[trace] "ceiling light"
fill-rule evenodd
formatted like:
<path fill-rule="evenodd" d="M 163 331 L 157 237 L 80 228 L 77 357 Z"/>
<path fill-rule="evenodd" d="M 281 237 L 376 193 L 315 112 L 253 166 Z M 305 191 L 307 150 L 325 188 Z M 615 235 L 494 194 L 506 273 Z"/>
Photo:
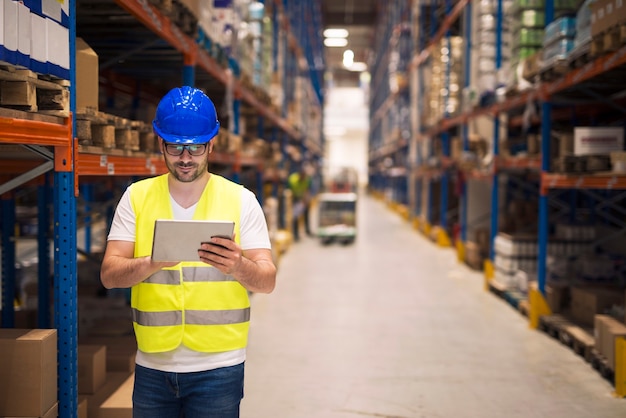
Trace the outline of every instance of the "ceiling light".
<path fill-rule="evenodd" d="M 336 28 L 332 29 L 328 29 L 324 30 L 323 34 L 325 38 L 347 38 L 348 36 L 348 32 L 346 29 L 340 28 Z"/>
<path fill-rule="evenodd" d="M 325 38 L 324 41 L 324 45 L 328 47 L 345 47 L 348 43 L 347 39 L 343 38 Z"/>
<path fill-rule="evenodd" d="M 343 56 L 343 65 L 346 67 L 351 67 L 354 61 L 354 53 L 352 50 L 348 49 L 344 51 Z"/>

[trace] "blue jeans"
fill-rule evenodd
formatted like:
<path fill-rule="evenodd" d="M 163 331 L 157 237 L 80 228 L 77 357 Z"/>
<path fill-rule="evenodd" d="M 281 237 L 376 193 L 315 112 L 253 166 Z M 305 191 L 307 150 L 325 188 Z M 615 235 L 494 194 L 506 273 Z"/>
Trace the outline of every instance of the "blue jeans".
<path fill-rule="evenodd" d="M 136 365 L 133 398 L 133 418 L 239 418 L 240 401 L 243 397 L 244 373 L 244 363 L 234 366 L 199 372 L 183 373 L 165 372 L 151 369 Z"/>

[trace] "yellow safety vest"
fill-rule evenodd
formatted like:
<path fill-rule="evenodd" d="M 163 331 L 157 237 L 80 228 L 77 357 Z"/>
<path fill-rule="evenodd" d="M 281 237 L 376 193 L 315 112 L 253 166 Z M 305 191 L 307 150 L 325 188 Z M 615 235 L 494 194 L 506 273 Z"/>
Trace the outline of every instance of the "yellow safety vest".
<path fill-rule="evenodd" d="M 202 352 L 221 352 L 244 348 L 247 344 L 250 312 L 250 304 L 247 290 L 232 277 L 205 263 L 199 262 L 183 262 L 172 268 L 164 268 L 133 287 L 131 293 L 131 304 L 134 328 L 139 350 L 149 353 L 170 351 L 182 344 L 191 349 Z M 168 174 L 158 176 L 131 184 L 130 197 L 136 220 L 135 258 L 151 255 L 154 223 L 156 219 L 173 219 L 168 183 Z M 239 244 L 241 205 L 241 186 L 213 173 L 196 207 L 193 219 L 231 220 L 235 222 L 235 239 Z"/>

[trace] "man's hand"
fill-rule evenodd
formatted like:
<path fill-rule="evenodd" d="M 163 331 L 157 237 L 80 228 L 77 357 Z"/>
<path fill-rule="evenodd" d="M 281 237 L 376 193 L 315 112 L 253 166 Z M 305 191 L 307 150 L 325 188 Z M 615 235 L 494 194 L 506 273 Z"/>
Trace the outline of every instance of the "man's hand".
<path fill-rule="evenodd" d="M 229 275 L 234 275 L 237 271 L 242 262 L 243 256 L 243 252 L 240 246 L 233 240 L 223 237 L 212 237 L 210 242 L 202 243 L 198 253 L 201 261 L 210 264 L 218 269 L 223 273 Z"/>
<path fill-rule="evenodd" d="M 202 243 L 198 253 L 201 261 L 210 264 L 225 274 L 230 275 L 234 278 L 243 286 L 251 292 L 268 293 L 272 292 L 275 286 L 276 274 L 276 268 L 273 262 L 271 250 L 267 249 L 254 249 L 246 250 L 245 255 L 241 247 L 233 240 L 221 237 L 212 237 L 210 242 Z"/>

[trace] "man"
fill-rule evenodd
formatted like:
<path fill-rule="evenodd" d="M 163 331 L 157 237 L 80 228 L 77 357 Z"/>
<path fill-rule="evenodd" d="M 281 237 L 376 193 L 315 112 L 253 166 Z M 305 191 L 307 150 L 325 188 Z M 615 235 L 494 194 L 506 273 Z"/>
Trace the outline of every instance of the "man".
<path fill-rule="evenodd" d="M 213 102 L 197 88 L 183 87 L 169 91 L 159 103 L 153 123 L 169 173 L 136 182 L 128 187 L 117 206 L 110 232 L 101 269 L 101 281 L 106 288 L 131 288 L 131 304 L 134 329 L 138 346 L 133 397 L 133 418 L 159 417 L 184 418 L 204 417 L 239 418 L 240 403 L 243 396 L 244 364 L 249 322 L 249 292 L 271 293 L 275 287 L 276 269 L 272 259 L 269 237 L 263 212 L 253 193 L 245 188 L 208 171 L 208 157 L 213 147 L 212 140 L 219 132 L 219 123 Z M 231 220 L 235 222 L 235 232 L 233 238 L 208 237 L 198 250 L 198 262 L 156 262 L 151 260 L 151 253 L 154 222 L 157 218 Z"/>
<path fill-rule="evenodd" d="M 311 236 L 309 221 L 309 213 L 311 196 L 312 180 L 304 164 L 302 164 L 298 170 L 289 175 L 288 180 L 288 186 L 292 193 L 293 218 L 292 223 L 293 236 L 295 241 L 299 241 L 300 231 L 300 224 L 299 219 L 302 218 L 307 236 Z"/>

